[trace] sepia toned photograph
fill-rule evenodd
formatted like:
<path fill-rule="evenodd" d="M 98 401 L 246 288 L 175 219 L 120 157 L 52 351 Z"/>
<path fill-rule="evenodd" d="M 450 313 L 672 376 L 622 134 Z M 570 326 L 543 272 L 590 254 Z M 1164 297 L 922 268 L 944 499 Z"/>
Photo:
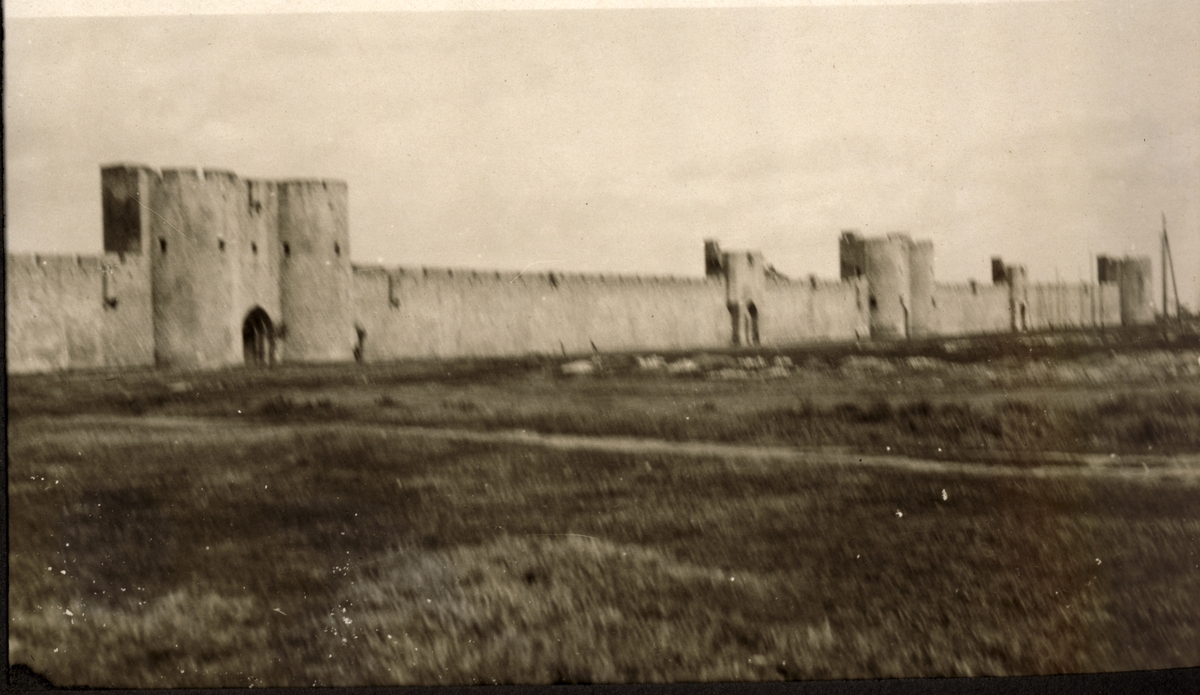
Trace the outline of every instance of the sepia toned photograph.
<path fill-rule="evenodd" d="M 9 686 L 189 688 L 745 683 L 1180 672 L 1200 665 L 1200 8 L 1194 0 L 664 2 L 311 0 L 285 10 L 274 1 L 15 0 L 4 4 L 4 230 Z"/>

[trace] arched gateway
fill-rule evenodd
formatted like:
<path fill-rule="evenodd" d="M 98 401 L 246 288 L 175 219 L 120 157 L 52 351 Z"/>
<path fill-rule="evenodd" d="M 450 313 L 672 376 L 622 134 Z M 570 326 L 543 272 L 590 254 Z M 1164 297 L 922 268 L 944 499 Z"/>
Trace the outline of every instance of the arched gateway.
<path fill-rule="evenodd" d="M 274 362 L 274 348 L 275 339 L 274 328 L 268 314 L 260 307 L 255 307 L 247 315 L 243 324 L 243 339 L 244 361 L 247 366 L 268 366 Z"/>

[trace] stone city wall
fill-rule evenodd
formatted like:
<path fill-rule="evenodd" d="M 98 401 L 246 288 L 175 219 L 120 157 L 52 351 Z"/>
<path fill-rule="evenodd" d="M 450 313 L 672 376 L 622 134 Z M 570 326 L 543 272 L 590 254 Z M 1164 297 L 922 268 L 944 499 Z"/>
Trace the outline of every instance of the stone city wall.
<path fill-rule="evenodd" d="M 438 357 L 706 349 L 760 345 L 777 346 L 829 340 L 888 339 L 1124 325 L 1153 321 L 1150 258 L 1098 258 L 1098 284 L 1029 284 L 1024 267 L 992 258 L 993 284 L 935 284 L 933 243 L 898 232 L 870 239 L 845 230 L 839 242 L 841 282 L 787 279 L 774 272 L 759 251 L 722 251 L 715 239 L 704 242 L 704 279 L 351 266 L 348 187 L 334 180 L 255 181 L 217 170 L 163 169 L 121 164 L 101 168 L 104 256 L 7 255 L 7 364 L 10 372 L 131 365 L 208 368 L 232 365 Z"/>
<path fill-rule="evenodd" d="M 117 366 L 154 365 L 154 351 L 149 270 L 143 256 L 111 254 L 96 256 L 54 256 L 23 254 L 5 254 L 6 304 L 6 368 L 11 373 Z"/>
<path fill-rule="evenodd" d="M 799 281 L 768 278 L 763 292 L 759 315 L 761 344 L 780 345 L 821 341 L 846 341 L 870 338 L 870 327 L 867 303 L 868 290 L 866 278 L 858 278 L 839 282 L 825 281 L 814 279 Z"/>
<path fill-rule="evenodd" d="M 728 347 L 731 329 L 723 282 L 712 280 L 548 273 L 491 272 L 443 269 L 356 267 L 354 273 L 354 315 L 362 336 L 362 359 L 372 361 L 411 357 L 436 357 L 541 354 L 587 354 L 597 351 L 658 350 Z"/>
<path fill-rule="evenodd" d="M 1067 283 L 1042 284 L 1037 283 L 1026 286 L 1025 302 L 1027 309 L 1025 330 L 1045 330 L 1111 326 L 1117 326 L 1121 324 L 1119 287 L 1115 284 Z M 1019 304 L 1015 309 L 1019 327 L 1020 311 Z"/>
<path fill-rule="evenodd" d="M 973 283 L 961 284 L 938 284 L 934 286 L 933 301 L 936 305 L 935 320 L 937 334 L 949 336 L 1011 331 L 1010 294 L 1008 285 Z"/>

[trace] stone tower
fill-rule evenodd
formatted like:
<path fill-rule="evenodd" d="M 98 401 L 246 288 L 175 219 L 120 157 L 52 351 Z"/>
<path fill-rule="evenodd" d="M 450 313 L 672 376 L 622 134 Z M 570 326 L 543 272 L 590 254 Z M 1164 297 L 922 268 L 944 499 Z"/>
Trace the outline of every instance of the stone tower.
<path fill-rule="evenodd" d="M 909 246 L 910 292 L 909 337 L 922 337 L 935 335 L 939 329 L 934 293 L 934 254 L 932 241 L 928 240 L 912 241 Z"/>
<path fill-rule="evenodd" d="M 1102 284 L 1107 283 L 1115 284 L 1119 287 L 1121 324 L 1127 326 L 1154 322 L 1154 308 L 1152 300 L 1152 260 L 1147 256 L 1117 258 L 1100 255 L 1097 259 L 1098 282 Z"/>
<path fill-rule="evenodd" d="M 878 338 L 911 338 L 935 335 L 940 330 L 935 293 L 933 242 L 926 240 L 913 241 L 907 233 L 895 232 L 880 238 L 863 238 L 854 230 L 843 230 L 839 244 L 840 276 L 843 281 L 867 278 L 871 336 Z"/>
<path fill-rule="evenodd" d="M 283 258 L 280 271 L 282 319 L 286 328 L 284 358 L 288 360 L 310 362 L 352 360 L 356 338 L 350 298 L 351 268 L 349 254 L 348 209 L 348 188 L 344 182 L 307 181 L 290 181 L 278 184 L 279 204 L 279 243 Z"/>
<path fill-rule="evenodd" d="M 1023 332 L 1029 330 L 1034 322 L 1034 318 L 1031 314 L 1028 285 L 1028 276 L 1026 267 L 1022 265 L 1006 265 L 1001 257 L 997 256 L 991 259 L 993 285 L 1006 285 L 1008 292 L 1008 309 L 1010 320 L 1010 327 L 1013 332 Z"/>
<path fill-rule="evenodd" d="M 841 279 L 846 280 L 857 277 L 866 277 L 869 291 L 868 300 L 871 337 L 877 338 L 908 338 L 913 333 L 912 298 L 913 281 L 911 273 L 910 249 L 913 245 L 909 235 L 901 233 L 890 233 L 886 237 L 865 239 L 852 230 L 843 231 L 839 246 L 841 258 Z M 930 245 L 929 250 L 928 278 L 923 275 L 918 284 L 919 290 L 928 297 L 924 300 L 932 304 L 932 249 Z M 922 315 L 922 330 L 933 322 L 933 316 L 931 312 Z"/>
<path fill-rule="evenodd" d="M 730 314 L 731 328 L 731 343 L 736 346 L 756 346 L 762 343 L 762 334 L 759 312 L 766 283 L 766 265 L 761 251 L 723 251 L 716 240 L 708 239 L 704 243 L 706 277 L 710 279 L 720 279 L 724 281 L 726 293 L 726 305 Z"/>
<path fill-rule="evenodd" d="M 733 345 L 754 346 L 761 344 L 760 308 L 765 285 L 765 265 L 762 253 L 758 251 L 723 252 L 722 263 L 726 280 L 726 302 L 731 316 L 732 340 Z"/>
<path fill-rule="evenodd" d="M 155 358 L 157 365 L 196 368 L 282 361 L 314 361 L 351 359 L 354 339 L 349 290 L 350 276 L 346 185 L 342 182 L 318 181 L 273 182 L 241 179 L 231 172 L 185 169 L 154 170 L 141 166 L 117 165 L 102 168 L 105 250 L 149 255 Z"/>

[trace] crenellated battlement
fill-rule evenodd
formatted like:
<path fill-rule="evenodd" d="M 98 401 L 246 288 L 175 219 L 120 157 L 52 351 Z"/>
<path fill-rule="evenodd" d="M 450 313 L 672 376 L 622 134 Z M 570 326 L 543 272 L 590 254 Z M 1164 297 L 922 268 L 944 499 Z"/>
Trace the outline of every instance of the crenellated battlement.
<path fill-rule="evenodd" d="M 68 278 L 82 279 L 93 278 L 99 281 L 105 276 L 115 277 L 124 276 L 128 277 L 144 273 L 147 267 L 144 259 L 138 256 L 122 254 L 81 255 L 39 254 L 21 254 L 5 253 L 5 270 L 6 276 L 29 278 L 43 278 L 49 281 Z"/>
<path fill-rule="evenodd" d="M 810 275 L 800 278 L 785 277 L 778 274 L 767 274 L 764 280 L 767 285 L 781 286 L 800 290 L 823 291 L 831 291 L 840 290 L 847 282 L 856 283 L 860 281 L 857 277 L 845 281 L 827 278 L 822 278 L 815 275 Z M 865 288 L 865 279 L 862 284 Z"/>
<path fill-rule="evenodd" d="M 485 270 L 466 268 L 418 266 L 390 266 L 353 264 L 352 268 L 355 275 L 372 276 L 388 276 L 422 281 L 441 282 L 500 283 L 531 285 L 547 285 L 554 287 L 573 285 L 632 285 L 649 286 L 660 284 L 666 286 L 689 285 L 711 285 L 721 281 L 710 278 L 671 276 L 588 273 L 553 271 Z"/>

